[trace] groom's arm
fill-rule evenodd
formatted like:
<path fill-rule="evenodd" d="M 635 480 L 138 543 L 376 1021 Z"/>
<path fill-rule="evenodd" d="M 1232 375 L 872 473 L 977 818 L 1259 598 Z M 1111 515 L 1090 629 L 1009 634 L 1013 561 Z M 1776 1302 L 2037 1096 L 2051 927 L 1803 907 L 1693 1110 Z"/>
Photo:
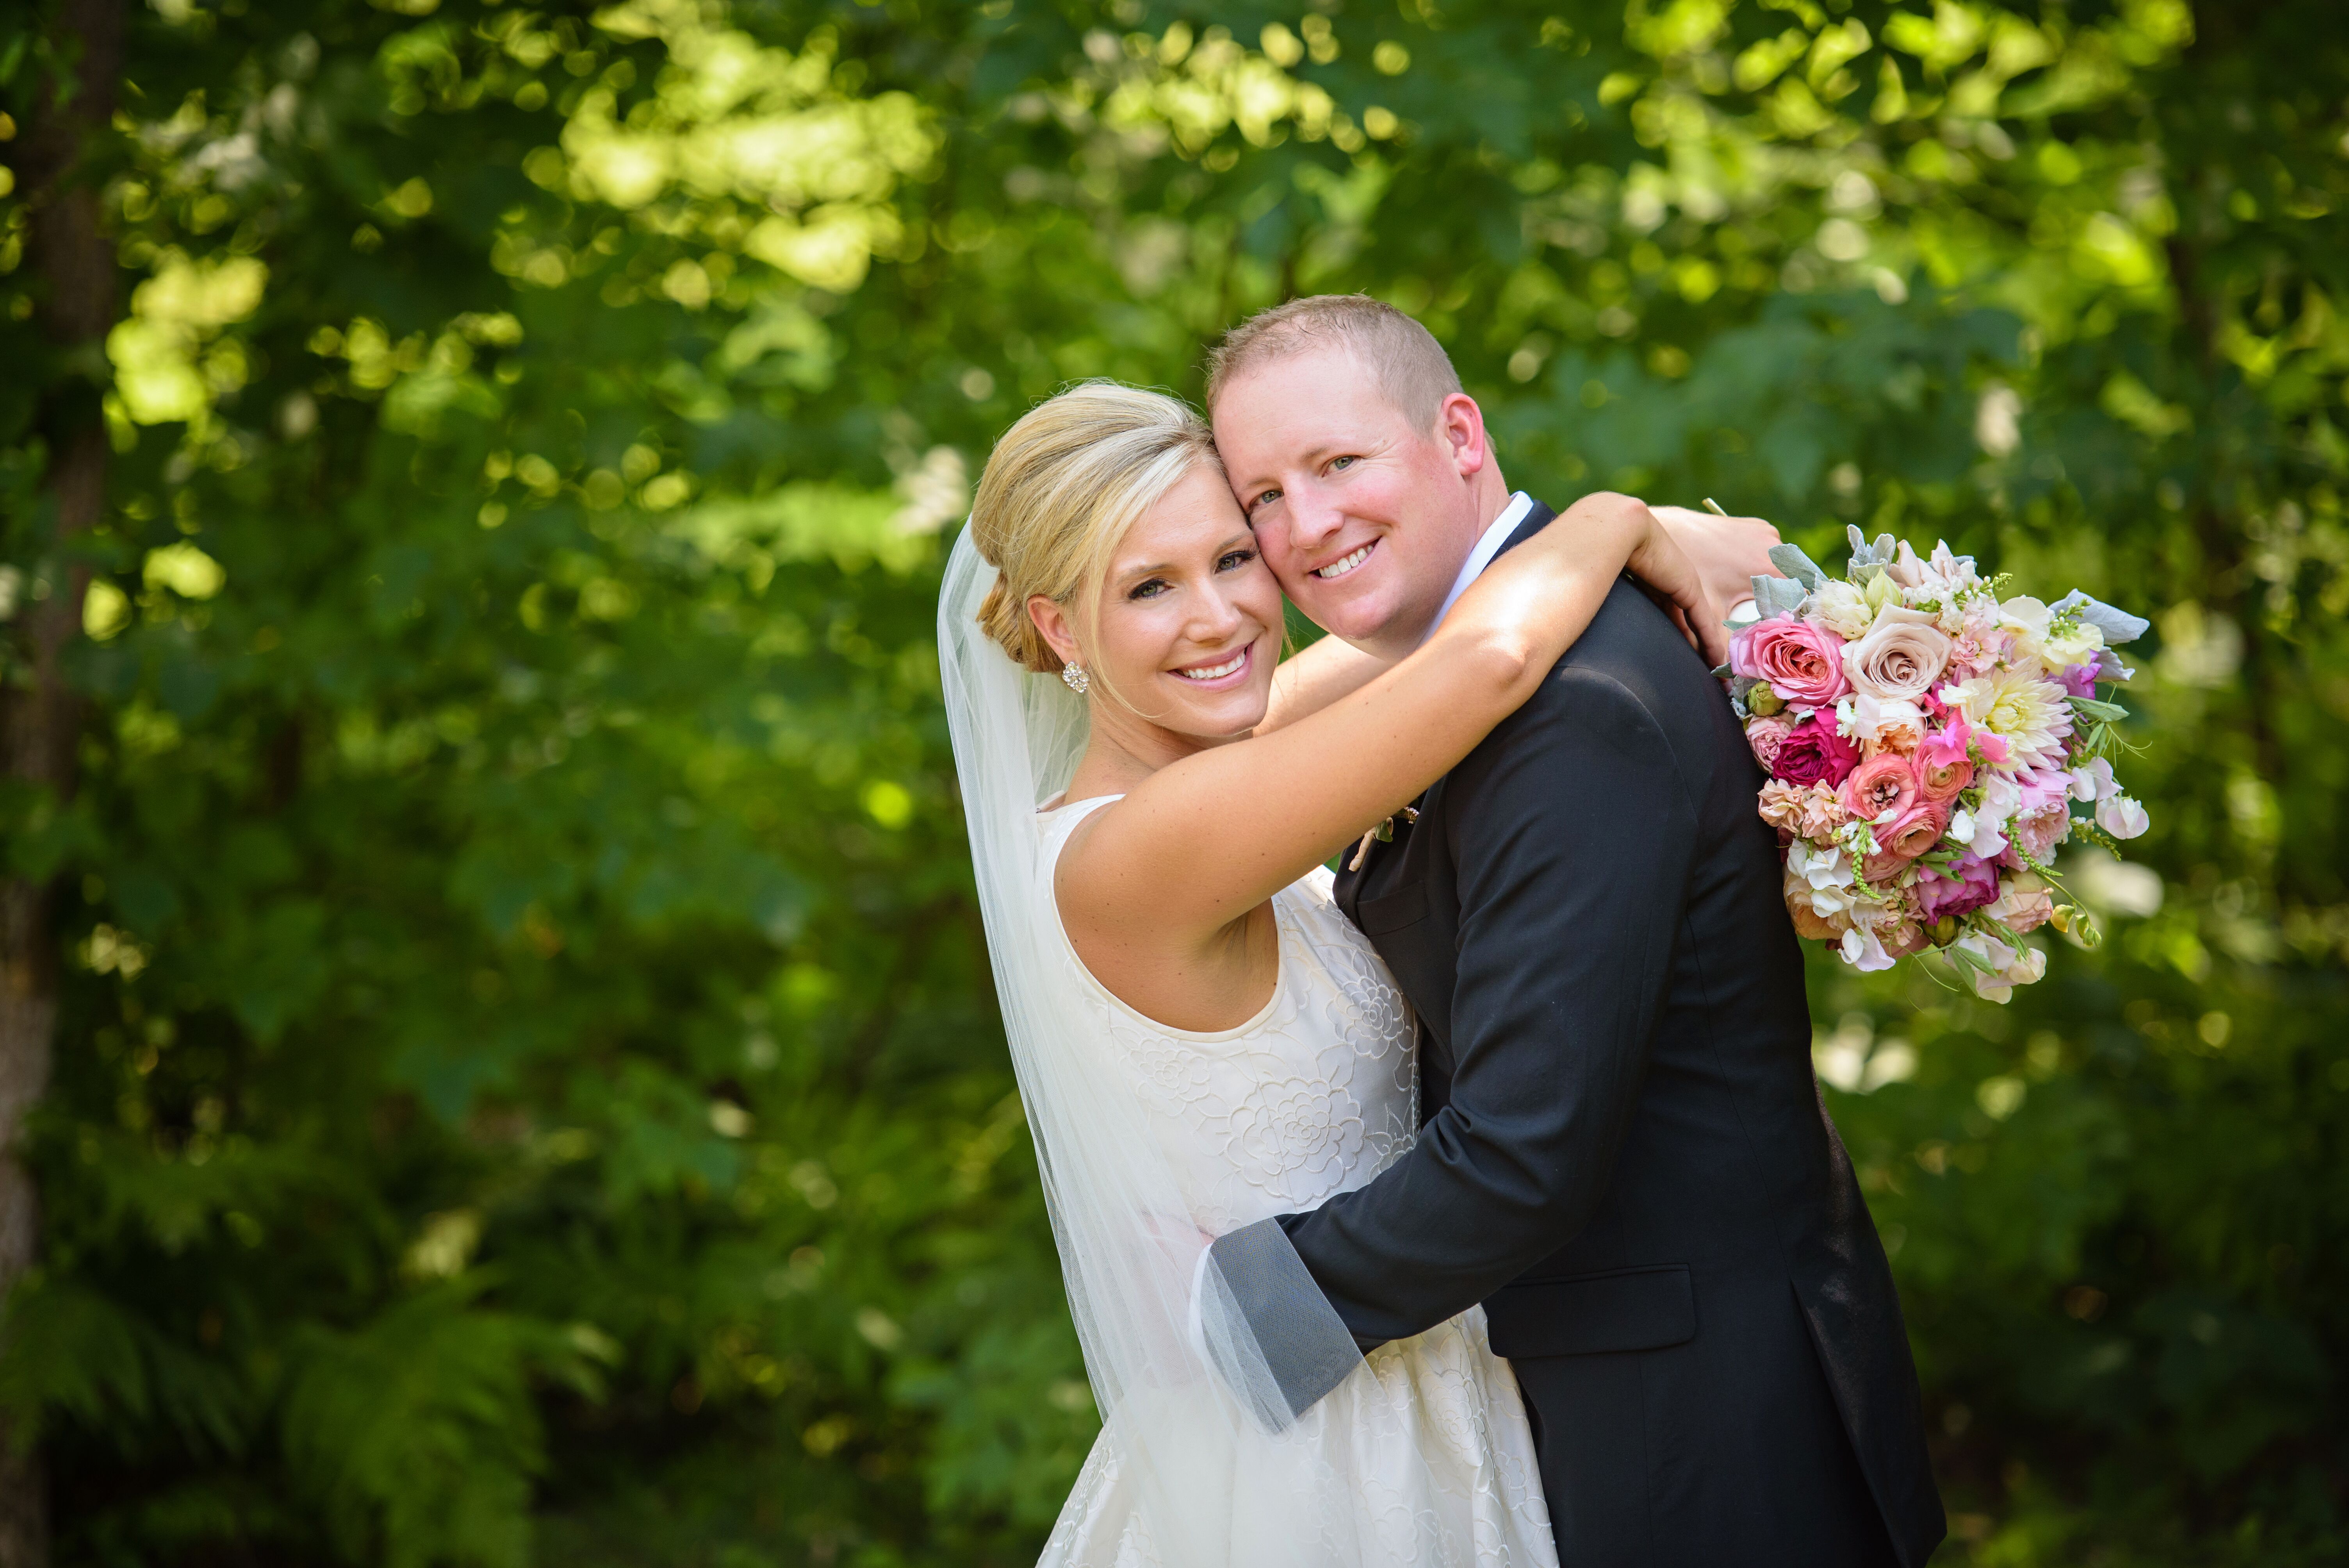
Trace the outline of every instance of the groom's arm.
<path fill-rule="evenodd" d="M 1456 1065 L 1449 1099 L 1406 1156 L 1365 1188 L 1275 1221 L 1348 1329 L 1365 1346 L 1420 1333 L 1484 1298 L 1579 1233 L 1605 1194 L 1667 987 L 1694 847 L 1696 818 L 1665 733 L 1633 692 L 1603 672 L 1568 664 L 1451 777 L 1446 816 L 1455 836 L 1462 915 L 1451 1032 Z M 1293 1408 L 1300 1410 L 1330 1387 L 1301 1367 L 1294 1378 L 1274 1368 Z M 1218 1264 L 1230 1275 L 1250 1243 L 1246 1230 L 1216 1244 Z"/>

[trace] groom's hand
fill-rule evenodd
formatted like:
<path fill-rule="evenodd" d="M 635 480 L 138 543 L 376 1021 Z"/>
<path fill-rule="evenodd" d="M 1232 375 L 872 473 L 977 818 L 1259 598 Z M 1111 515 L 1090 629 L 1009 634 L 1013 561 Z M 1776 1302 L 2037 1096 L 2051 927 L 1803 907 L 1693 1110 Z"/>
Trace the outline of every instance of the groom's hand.
<path fill-rule="evenodd" d="M 1733 615 L 1737 605 L 1753 597 L 1751 577 L 1781 575 L 1768 559 L 1769 549 L 1782 542 L 1775 526 L 1759 518 L 1732 517 L 1675 506 L 1657 505 L 1650 509 L 1692 561 L 1725 615 Z"/>

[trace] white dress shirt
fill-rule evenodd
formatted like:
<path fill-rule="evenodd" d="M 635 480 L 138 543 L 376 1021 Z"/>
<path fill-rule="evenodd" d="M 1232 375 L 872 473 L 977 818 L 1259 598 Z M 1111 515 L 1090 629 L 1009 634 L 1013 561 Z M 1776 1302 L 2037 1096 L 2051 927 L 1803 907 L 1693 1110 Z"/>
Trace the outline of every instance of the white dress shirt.
<path fill-rule="evenodd" d="M 1530 511 L 1534 502 L 1527 491 L 1516 491 L 1481 537 L 1464 563 L 1427 634 L 1431 636 L 1458 600 L 1485 570 Z"/>

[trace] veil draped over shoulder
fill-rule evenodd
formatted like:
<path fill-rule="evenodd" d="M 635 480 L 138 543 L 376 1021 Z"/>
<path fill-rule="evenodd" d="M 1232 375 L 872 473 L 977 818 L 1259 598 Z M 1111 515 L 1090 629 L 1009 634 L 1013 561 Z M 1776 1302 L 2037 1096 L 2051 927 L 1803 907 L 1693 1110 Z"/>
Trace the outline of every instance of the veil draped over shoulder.
<path fill-rule="evenodd" d="M 1475 1562 L 1479 1552 L 1422 1502 L 1432 1491 L 1360 1455 L 1410 1447 L 1414 1408 L 1371 1369 L 1290 1252 L 1303 1295 L 1277 1332 L 1282 1366 L 1328 1357 L 1334 1391 L 1294 1416 L 1214 1263 L 1199 1264 L 1206 1243 L 1172 1153 L 1135 1084 L 1136 1068 L 1105 1035 L 1058 925 L 1038 810 L 1065 786 L 1088 738 L 1086 706 L 1055 677 L 1022 671 L 983 633 L 975 617 L 996 576 L 965 530 L 953 552 L 941 593 L 938 637 L 944 692 L 1002 1018 L 1036 1150 L 1073 1318 L 1104 1429 L 1087 1475 L 1110 1465 L 1126 1518 L 1112 1552 L 1076 1514 L 1090 1491 L 1081 1484 L 1044 1561 L 1183 1568 Z"/>

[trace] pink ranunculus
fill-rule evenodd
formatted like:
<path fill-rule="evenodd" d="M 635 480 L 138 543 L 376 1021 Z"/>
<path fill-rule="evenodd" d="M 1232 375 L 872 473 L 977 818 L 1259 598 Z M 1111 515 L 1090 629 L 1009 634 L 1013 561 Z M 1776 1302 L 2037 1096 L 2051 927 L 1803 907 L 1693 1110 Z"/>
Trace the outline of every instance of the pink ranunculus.
<path fill-rule="evenodd" d="M 1890 605 L 1880 612 L 1867 634 L 1843 647 L 1844 672 L 1856 690 L 1884 701 L 1912 701 L 1922 696 L 1943 675 L 1951 653 L 1951 640 L 1934 624 L 1935 617 L 1920 612 Z"/>
<path fill-rule="evenodd" d="M 1973 763 L 1962 755 L 1952 763 L 1945 763 L 1920 756 L 1917 760 L 1917 786 L 1927 799 L 1951 803 L 1970 784 L 1973 784 Z"/>
<path fill-rule="evenodd" d="M 1930 801 L 1950 802 L 1971 782 L 1974 769 L 1966 748 L 1970 728 L 1961 717 L 1953 717 L 1949 727 L 1928 734 L 1913 758 L 1921 795 Z"/>
<path fill-rule="evenodd" d="M 1999 875 L 1996 866 L 1969 850 L 1943 867 L 1920 864 L 1915 888 L 1923 919 L 1931 923 L 1947 915 L 1961 915 L 1992 903 L 1999 895 Z"/>
<path fill-rule="evenodd" d="M 1754 623 L 1734 634 L 1731 640 L 1731 668 L 1737 674 L 1768 682 L 1776 695 L 1789 702 L 1815 707 L 1830 706 L 1847 691 L 1839 637 L 1824 628 L 1789 614 Z"/>
<path fill-rule="evenodd" d="M 2095 697 L 2099 671 L 2097 664 L 2089 663 L 2068 666 L 2058 673 L 2058 679 L 2072 698 L 2091 699 Z"/>
<path fill-rule="evenodd" d="M 1832 787 L 1841 785 L 1859 761 L 1858 748 L 1816 717 L 1796 725 L 1780 744 L 1771 769 L 1773 776 L 1793 785 L 1824 784 Z"/>
<path fill-rule="evenodd" d="M 1949 825 L 1950 811 L 1947 804 L 1920 799 L 1890 824 L 1874 830 L 1881 851 L 1902 862 L 1912 861 L 1937 846 Z"/>
<path fill-rule="evenodd" d="M 1771 769 L 1784 742 L 1795 727 L 1794 721 L 1782 717 L 1755 717 L 1746 727 L 1746 738 L 1756 759 L 1766 772 Z"/>
<path fill-rule="evenodd" d="M 1875 822 L 1889 813 L 1907 813 L 1920 799 L 1917 778 L 1906 757 L 1887 753 L 1860 763 L 1842 783 L 1842 802 L 1854 818 Z"/>

